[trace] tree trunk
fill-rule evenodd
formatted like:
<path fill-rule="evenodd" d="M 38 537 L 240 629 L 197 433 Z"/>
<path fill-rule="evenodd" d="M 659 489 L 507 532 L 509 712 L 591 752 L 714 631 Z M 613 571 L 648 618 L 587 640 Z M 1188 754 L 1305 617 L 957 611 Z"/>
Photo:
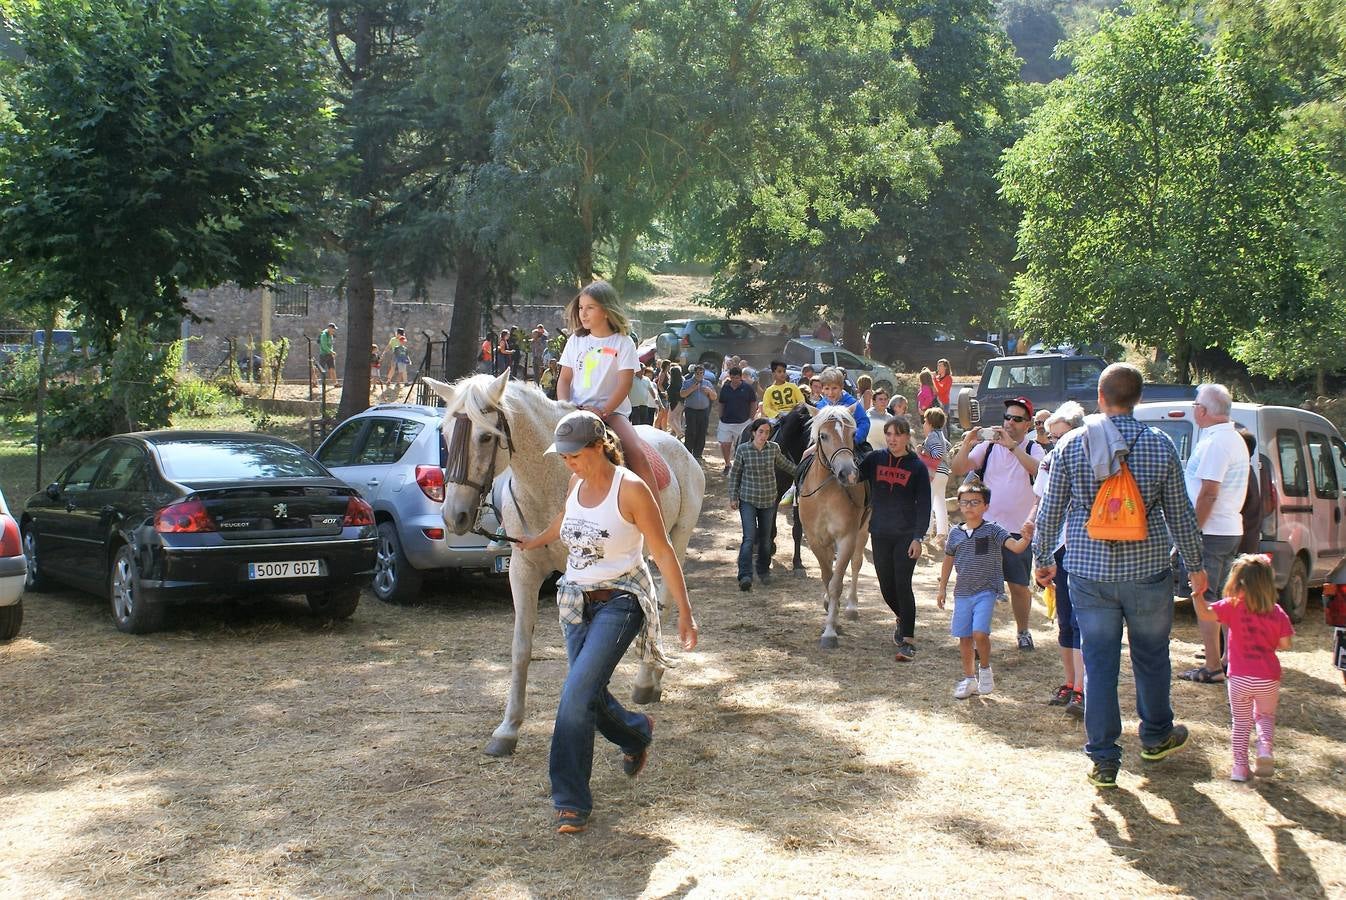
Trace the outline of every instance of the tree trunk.
<path fill-rule="evenodd" d="M 341 399 L 337 415 L 338 420 L 344 420 L 368 408 L 370 392 L 370 347 L 373 341 L 374 295 L 373 277 L 368 259 L 362 251 L 353 251 L 348 254 L 346 294 L 345 355 L 342 371 Z"/>
<path fill-rule="evenodd" d="M 848 314 L 842 323 L 842 346 L 857 354 L 863 353 L 863 343 L 859 317 Z"/>
<path fill-rule="evenodd" d="M 617 257 L 611 283 L 620 296 L 624 294 L 626 284 L 637 235 L 634 230 L 628 230 L 622 234 L 619 240 Z"/>
<path fill-rule="evenodd" d="M 44 442 L 43 427 L 48 378 L 48 369 L 56 315 L 55 308 L 50 308 L 44 326 L 44 341 L 39 360 L 39 375 L 35 403 L 35 428 L 36 474 L 35 492 L 43 489 L 43 460 Z"/>
<path fill-rule="evenodd" d="M 483 309 L 482 299 L 486 292 L 489 261 L 472 247 L 465 244 L 458 247 L 455 256 L 456 275 L 452 315 L 446 352 L 447 369 L 446 376 L 450 380 L 473 374 L 480 354 L 482 313 Z"/>
<path fill-rule="evenodd" d="M 1325 384 L 1325 368 L 1319 365 L 1315 370 L 1315 397 L 1321 397 L 1326 395 Z"/>

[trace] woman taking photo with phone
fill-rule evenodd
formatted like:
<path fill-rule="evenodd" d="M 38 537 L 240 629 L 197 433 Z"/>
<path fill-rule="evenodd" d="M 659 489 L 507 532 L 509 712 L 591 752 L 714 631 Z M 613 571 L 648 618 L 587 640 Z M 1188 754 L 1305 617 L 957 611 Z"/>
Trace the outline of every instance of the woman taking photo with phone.
<path fill-rule="evenodd" d="M 570 666 L 560 696 L 550 753 L 549 769 L 558 833 L 573 834 L 585 831 L 593 806 L 590 788 L 595 729 L 623 751 L 622 768 L 627 777 L 636 778 L 648 761 L 654 726 L 651 716 L 626 710 L 608 691 L 609 679 L 633 639 L 643 659 L 664 665 L 659 614 L 651 575 L 643 559 L 646 544 L 678 609 L 678 631 L 683 650 L 696 648 L 698 634 L 681 566 L 667 536 L 658 504 L 643 480 L 624 467 L 615 438 L 595 413 L 580 409 L 563 417 L 554 430 L 554 442 L 546 452 L 559 454 L 572 473 L 565 506 L 545 531 L 520 543 L 521 550 L 537 549 L 561 539 L 568 549 L 566 570 L 557 587 L 557 602 Z"/>

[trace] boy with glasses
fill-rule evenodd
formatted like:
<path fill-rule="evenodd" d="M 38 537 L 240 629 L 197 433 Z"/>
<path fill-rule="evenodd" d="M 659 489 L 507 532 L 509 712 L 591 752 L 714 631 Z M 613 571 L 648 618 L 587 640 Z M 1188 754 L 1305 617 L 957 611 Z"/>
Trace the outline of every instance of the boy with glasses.
<path fill-rule="evenodd" d="M 1045 450 L 1029 436 L 1033 426 L 1033 405 L 1025 396 L 1005 400 L 1003 425 L 994 429 L 995 439 L 983 442 L 980 428 L 969 429 L 950 465 L 953 477 L 961 477 L 971 472 L 994 493 L 995 501 L 988 501 L 985 518 L 1011 532 L 1031 516 L 1038 500 L 1032 488 Z M 1031 554 L 1026 552 L 1007 552 L 1003 562 L 1005 578 L 1017 632 L 1019 650 L 1033 650 L 1033 640 L 1029 629 Z"/>
<path fill-rule="evenodd" d="M 954 690 L 954 699 L 965 699 L 976 694 L 990 694 L 994 688 L 989 635 L 995 602 L 1004 580 L 1002 549 L 1018 554 L 1030 548 L 1034 525 L 1030 520 L 1020 525 L 1022 537 L 1014 537 L 1006 529 L 984 518 L 992 493 L 991 489 L 976 479 L 960 485 L 957 495 L 959 507 L 965 522 L 953 529 L 947 541 L 937 596 L 937 607 L 945 609 L 946 591 L 951 573 L 956 569 L 958 574 L 954 594 L 954 611 L 950 625 L 951 634 L 959 639 L 963 676 Z M 974 650 L 982 665 L 975 669 Z"/>

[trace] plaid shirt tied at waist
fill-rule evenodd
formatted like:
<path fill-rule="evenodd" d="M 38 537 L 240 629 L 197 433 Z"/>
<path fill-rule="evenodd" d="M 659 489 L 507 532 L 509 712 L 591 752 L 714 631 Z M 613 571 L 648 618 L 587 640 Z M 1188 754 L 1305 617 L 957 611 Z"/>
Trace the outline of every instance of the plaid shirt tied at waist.
<path fill-rule="evenodd" d="M 1049 480 L 1036 517 L 1033 549 L 1037 567 L 1054 566 L 1053 552 L 1065 522 L 1065 569 L 1073 575 L 1099 582 L 1118 582 L 1144 579 L 1170 569 L 1170 550 L 1175 544 L 1189 572 L 1202 569 L 1201 537 L 1192 505 L 1186 493 L 1183 469 L 1172 441 L 1157 429 L 1146 427 L 1129 414 L 1109 417 L 1132 448 L 1126 460 L 1145 504 L 1148 536 L 1144 541 L 1095 541 L 1087 535 L 1087 522 L 1099 485 L 1089 461 L 1084 428 L 1071 433 L 1057 446 Z"/>
<path fill-rule="evenodd" d="M 592 584 L 575 584 L 563 576 L 557 583 L 557 604 L 561 624 L 579 625 L 584 623 L 585 591 L 609 590 L 630 592 L 638 599 L 644 618 L 644 623 L 634 642 L 639 659 L 667 668 L 673 665 L 663 654 L 660 616 L 652 577 L 647 565 L 643 561 L 639 567 L 612 579 Z"/>

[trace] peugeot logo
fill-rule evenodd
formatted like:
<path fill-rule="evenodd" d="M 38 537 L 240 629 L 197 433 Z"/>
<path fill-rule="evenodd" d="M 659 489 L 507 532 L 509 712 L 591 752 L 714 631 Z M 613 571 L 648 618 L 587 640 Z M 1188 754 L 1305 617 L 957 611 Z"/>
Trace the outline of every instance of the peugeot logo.
<path fill-rule="evenodd" d="M 288 510 L 287 504 L 283 503 L 278 503 L 273 508 L 275 516 L 283 518 L 283 517 L 287 516 Z"/>

